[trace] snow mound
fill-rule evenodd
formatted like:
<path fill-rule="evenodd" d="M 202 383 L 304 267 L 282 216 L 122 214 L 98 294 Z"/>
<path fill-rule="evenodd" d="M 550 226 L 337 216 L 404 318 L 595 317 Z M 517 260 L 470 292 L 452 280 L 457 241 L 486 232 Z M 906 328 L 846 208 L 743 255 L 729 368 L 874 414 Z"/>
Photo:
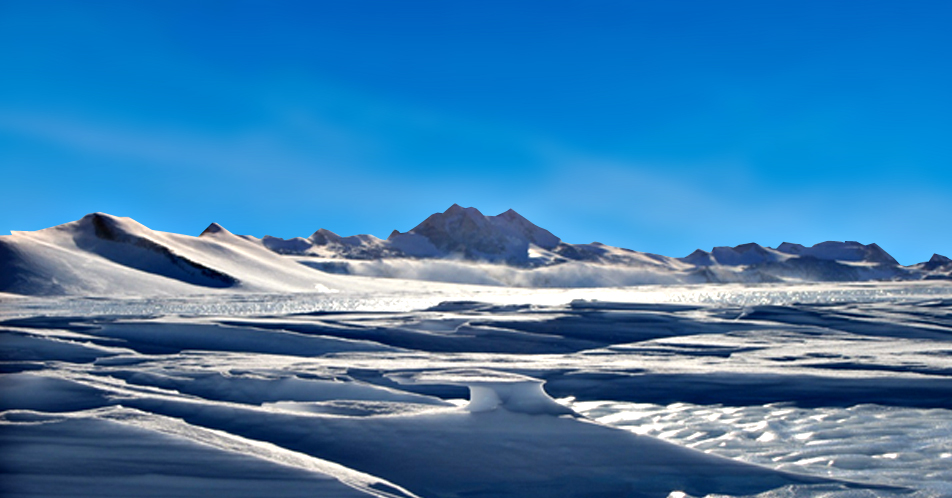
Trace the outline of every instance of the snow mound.
<path fill-rule="evenodd" d="M 522 375 L 483 369 L 454 369 L 450 370 L 429 371 L 403 376 L 396 374 L 388 376 L 393 380 L 403 384 L 434 384 L 467 386 L 470 391 L 470 401 L 465 410 L 475 413 L 492 411 L 502 409 L 509 412 L 536 415 L 560 415 L 575 414 L 572 410 L 558 403 L 546 394 L 542 387 L 545 381 Z"/>

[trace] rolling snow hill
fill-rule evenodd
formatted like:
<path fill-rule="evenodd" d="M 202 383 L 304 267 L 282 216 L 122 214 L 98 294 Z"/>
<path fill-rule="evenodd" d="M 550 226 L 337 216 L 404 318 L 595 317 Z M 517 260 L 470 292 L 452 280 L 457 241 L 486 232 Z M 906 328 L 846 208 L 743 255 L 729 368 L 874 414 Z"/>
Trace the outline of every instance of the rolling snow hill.
<path fill-rule="evenodd" d="M 267 249 L 257 238 L 236 236 L 213 222 L 199 237 L 154 231 L 129 218 L 122 218 L 94 212 L 74 222 L 34 232 L 17 232 L 0 238 L 0 292 L 29 295 L 173 295 L 207 293 L 218 291 L 277 292 L 332 292 L 357 288 L 372 290 L 381 284 L 369 279 L 355 279 L 316 271 Z"/>

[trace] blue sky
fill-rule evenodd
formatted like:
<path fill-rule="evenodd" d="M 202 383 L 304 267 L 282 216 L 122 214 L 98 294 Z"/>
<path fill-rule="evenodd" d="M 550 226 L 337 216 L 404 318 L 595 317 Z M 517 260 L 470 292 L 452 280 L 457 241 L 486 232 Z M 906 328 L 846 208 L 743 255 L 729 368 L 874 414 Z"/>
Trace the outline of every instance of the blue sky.
<path fill-rule="evenodd" d="M 293 2 L 95 1 L 57 2 L 0 0 L 0 232 L 41 229 L 99 211 L 133 218 L 154 229 L 196 235 L 213 220 L 239 234 L 305 237 L 322 226 L 343 235 L 409 230 L 428 215 L 457 203 L 496 215 L 510 207 L 569 242 L 594 242 L 681 257 L 698 248 L 754 242 L 774 246 L 784 241 L 811 244 L 827 240 L 875 241 L 906 265 L 925 260 L 935 252 L 952 256 L 952 9 L 952 2 L 727 1 L 603 2 L 433 2 L 400 1 Z"/>

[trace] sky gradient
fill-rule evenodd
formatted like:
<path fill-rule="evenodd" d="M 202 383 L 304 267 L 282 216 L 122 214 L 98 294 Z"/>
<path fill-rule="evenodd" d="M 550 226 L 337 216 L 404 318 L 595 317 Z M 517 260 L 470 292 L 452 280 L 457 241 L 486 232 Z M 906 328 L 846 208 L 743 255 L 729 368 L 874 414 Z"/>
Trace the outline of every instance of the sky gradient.
<path fill-rule="evenodd" d="M 43 229 L 97 211 L 131 217 L 153 229 L 198 235 L 212 221 L 240 234 L 294 237 L 325 228 L 343 235 L 404 231 L 456 202 L 494 215 L 511 208 L 570 243 L 594 242 L 683 257 L 698 248 L 754 242 L 774 247 L 784 241 L 811 244 L 828 240 L 875 241 L 905 265 L 927 260 L 934 252 L 952 257 L 952 2 L 758 2 L 419 2 L 415 1 L 277 2 L 61 2 L 0 0 L 0 232 Z"/>

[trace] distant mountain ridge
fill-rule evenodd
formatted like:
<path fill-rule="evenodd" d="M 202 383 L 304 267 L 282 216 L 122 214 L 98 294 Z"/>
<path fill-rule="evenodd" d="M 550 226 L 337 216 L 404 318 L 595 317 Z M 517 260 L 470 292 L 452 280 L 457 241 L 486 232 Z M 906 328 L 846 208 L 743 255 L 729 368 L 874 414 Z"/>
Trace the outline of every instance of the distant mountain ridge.
<path fill-rule="evenodd" d="M 512 209 L 495 216 L 485 216 L 475 208 L 465 208 L 455 204 L 442 213 L 435 213 L 405 234 L 395 229 L 385 241 L 370 235 L 342 237 L 322 228 L 308 238 L 283 239 L 265 236 L 266 245 L 278 252 L 289 254 L 307 254 L 358 259 L 398 256 L 419 258 L 457 256 L 473 261 L 502 262 L 531 265 L 530 246 L 553 252 L 567 260 L 593 260 L 605 250 L 592 251 L 592 247 L 611 248 L 602 244 L 567 244 L 547 230 L 535 225 Z M 776 248 L 765 247 L 755 243 L 742 244 L 734 247 L 724 246 L 715 247 L 709 252 L 699 249 L 684 258 L 673 258 L 695 266 L 728 265 L 747 265 L 783 261 L 792 256 L 811 257 L 819 260 L 875 263 L 902 266 L 876 243 L 865 245 L 855 241 L 826 241 L 810 247 L 785 241 Z M 329 251 L 308 251 L 311 247 L 342 245 Z M 661 260 L 667 257 L 644 253 L 639 253 Z M 362 251 L 354 250 L 354 246 L 364 246 Z M 633 253 L 629 249 L 614 248 Z"/>
<path fill-rule="evenodd" d="M 340 236 L 322 228 L 306 238 L 291 238 L 237 236 L 214 222 L 197 237 L 153 231 L 132 220 L 95 212 L 71 223 L 33 232 L 17 232 L 0 238 L 0 292 L 36 295 L 61 294 L 96 295 L 153 291 L 179 294 L 189 289 L 237 289 L 296 292 L 350 288 L 350 279 L 338 274 L 530 287 L 589 287 L 652 284 L 794 282 L 952 279 L 952 259 L 936 254 L 927 262 L 903 267 L 879 245 L 854 242 L 824 242 L 809 247 L 786 242 L 774 249 L 753 243 L 695 251 L 681 259 L 599 244 L 569 244 L 510 209 L 496 216 L 484 216 L 478 209 L 453 205 L 443 213 L 435 213 L 407 232 L 393 231 L 387 239 L 366 235 Z"/>
<path fill-rule="evenodd" d="M 713 248 L 710 253 L 699 249 L 681 260 L 699 266 L 724 265 L 752 265 L 784 261 L 792 257 L 814 258 L 818 260 L 835 261 L 861 262 L 900 266 L 896 260 L 875 243 L 865 245 L 855 241 L 838 242 L 828 241 L 808 247 L 802 245 L 785 242 L 775 248 L 764 247 L 754 243 L 742 244 L 734 247 L 722 246 Z"/>
<path fill-rule="evenodd" d="M 437 254 L 449 254 L 460 255 L 466 259 L 523 264 L 528 262 L 530 245 L 551 251 L 562 242 L 549 232 L 533 224 L 511 209 L 497 216 L 485 216 L 474 208 L 464 208 L 455 204 L 444 212 L 432 215 L 405 234 L 395 231 L 386 239 L 410 256 L 431 256 L 434 248 Z M 421 244 L 427 248 L 421 253 L 415 253 Z M 419 238 L 426 239 L 430 246 L 425 245 Z"/>

